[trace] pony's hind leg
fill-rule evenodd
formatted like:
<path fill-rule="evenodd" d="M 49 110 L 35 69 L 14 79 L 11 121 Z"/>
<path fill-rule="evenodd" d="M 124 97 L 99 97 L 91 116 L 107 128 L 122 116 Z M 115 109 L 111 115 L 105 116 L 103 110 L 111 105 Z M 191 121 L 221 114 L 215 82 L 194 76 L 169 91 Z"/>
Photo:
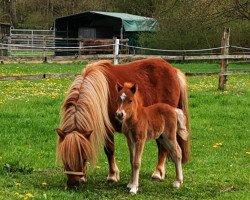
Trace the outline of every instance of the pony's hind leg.
<path fill-rule="evenodd" d="M 109 138 L 110 139 L 106 140 L 106 141 L 104 149 L 106 155 L 108 160 L 109 168 L 109 173 L 106 181 L 117 182 L 120 180 L 120 172 L 116 164 L 114 153 L 115 151 L 114 140 L 114 136 L 113 134 L 111 135 L 110 133 Z"/>
<path fill-rule="evenodd" d="M 158 162 L 154 172 L 153 172 L 152 176 L 151 176 L 153 180 L 163 180 L 165 177 L 165 164 L 167 155 L 167 151 L 162 145 L 159 140 L 156 140 L 158 148 Z"/>
<path fill-rule="evenodd" d="M 176 178 L 174 182 L 173 183 L 173 187 L 178 188 L 180 187 L 183 182 L 183 177 L 182 164 L 181 162 L 182 158 L 182 154 L 181 149 L 178 144 L 176 138 L 174 139 L 169 139 L 169 138 L 165 140 L 167 149 L 169 150 L 170 154 L 171 157 L 175 165 L 176 174 Z"/>

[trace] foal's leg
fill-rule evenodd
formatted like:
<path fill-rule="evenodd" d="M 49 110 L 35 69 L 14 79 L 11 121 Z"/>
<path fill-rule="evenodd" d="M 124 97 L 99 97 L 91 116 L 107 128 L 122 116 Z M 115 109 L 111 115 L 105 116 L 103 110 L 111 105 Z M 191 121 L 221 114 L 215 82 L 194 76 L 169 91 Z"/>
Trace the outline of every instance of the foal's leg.
<path fill-rule="evenodd" d="M 135 156 L 134 157 L 135 153 L 135 144 L 136 143 L 132 142 L 131 138 L 127 137 L 127 142 L 129 150 L 130 156 L 131 173 L 131 175 L 129 183 L 128 182 L 127 188 L 131 189 L 133 181 L 134 174 L 133 173 L 133 160 Z"/>
<path fill-rule="evenodd" d="M 139 174 L 141 163 L 142 152 L 143 152 L 145 141 L 143 140 L 138 140 L 133 146 L 133 150 L 132 148 L 133 153 L 132 170 L 132 180 L 129 185 L 130 187 L 130 193 L 132 194 L 136 194 L 138 190 L 139 182 Z"/>
<path fill-rule="evenodd" d="M 166 144 L 167 142 L 167 147 L 170 153 L 172 159 L 175 165 L 176 173 L 176 178 L 174 182 L 173 183 L 173 187 L 178 188 L 180 187 L 183 182 L 183 177 L 182 164 L 181 162 L 182 158 L 182 154 L 181 149 L 178 144 L 176 138 L 174 139 L 167 139 Z"/>
<path fill-rule="evenodd" d="M 167 155 L 167 151 L 161 144 L 158 140 L 156 140 L 158 148 L 158 162 L 154 172 L 153 171 L 152 178 L 154 180 L 163 180 L 165 177 L 165 164 Z"/>
<path fill-rule="evenodd" d="M 120 172 L 116 164 L 115 160 L 114 151 L 115 153 L 114 138 L 113 132 L 109 134 L 109 139 L 106 140 L 104 150 L 108 160 L 109 168 L 109 173 L 107 179 L 107 181 L 116 182 L 120 180 Z"/>

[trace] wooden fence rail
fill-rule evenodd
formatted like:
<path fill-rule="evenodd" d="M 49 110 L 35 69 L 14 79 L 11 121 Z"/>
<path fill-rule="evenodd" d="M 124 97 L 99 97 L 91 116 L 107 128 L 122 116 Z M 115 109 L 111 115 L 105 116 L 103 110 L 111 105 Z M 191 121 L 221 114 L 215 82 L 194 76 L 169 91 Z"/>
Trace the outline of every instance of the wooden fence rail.
<path fill-rule="evenodd" d="M 0 43 L 0 52 L 9 51 L 9 57 L 3 56 L 7 53 L 0 53 L 0 61 L 2 62 L 10 60 L 15 61 L 33 61 L 31 60 L 59 62 L 62 61 L 89 60 L 112 59 L 116 65 L 122 60 L 128 61 L 155 57 L 162 58 L 168 60 L 179 61 L 214 60 L 219 60 L 221 64 L 218 87 L 221 91 L 225 89 L 227 78 L 227 68 L 229 60 L 240 60 L 249 61 L 250 57 L 250 48 L 244 47 L 230 46 L 229 40 L 230 36 L 230 29 L 225 27 L 221 41 L 221 47 L 207 49 L 193 50 L 168 50 L 154 49 L 131 46 L 128 45 L 128 40 L 110 39 L 112 40 L 84 40 L 81 38 L 55 38 L 53 31 L 42 31 L 38 32 L 32 31 L 31 34 L 26 34 L 27 30 L 12 30 L 11 35 L 8 39 L 7 44 Z M 155 51 L 158 53 L 160 52 L 164 55 L 141 55 L 135 54 L 135 49 L 140 49 L 144 51 Z M 229 54 L 230 48 L 235 48 L 238 50 L 245 51 L 241 54 Z M 55 56 L 55 52 L 71 52 L 72 56 Z M 25 52 L 21 57 L 17 57 L 11 53 L 14 51 Z M 32 51 L 33 58 L 25 57 Z M 206 54 L 203 52 L 216 52 L 216 54 Z M 129 49 L 132 49 L 134 54 L 125 54 L 129 53 Z M 202 55 L 191 55 L 198 52 Z M 222 54 L 217 54 L 219 49 Z M 171 53 L 176 55 L 166 55 Z"/>

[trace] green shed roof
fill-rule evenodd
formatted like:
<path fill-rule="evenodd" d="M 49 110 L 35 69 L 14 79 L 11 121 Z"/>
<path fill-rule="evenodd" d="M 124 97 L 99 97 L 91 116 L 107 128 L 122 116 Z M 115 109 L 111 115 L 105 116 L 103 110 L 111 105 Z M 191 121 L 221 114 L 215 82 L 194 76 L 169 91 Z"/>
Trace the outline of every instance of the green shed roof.
<path fill-rule="evenodd" d="M 130 14 L 126 13 L 105 12 L 94 11 L 91 12 L 94 13 L 112 17 L 119 18 L 122 20 L 123 28 L 124 26 L 125 31 L 155 31 L 157 22 L 155 19 L 147 17 L 135 15 Z"/>
<path fill-rule="evenodd" d="M 122 27 L 123 27 L 125 31 L 131 32 L 150 31 L 155 31 L 156 29 L 157 21 L 153 18 L 146 17 L 142 16 L 134 15 L 126 13 L 107 12 L 93 11 L 87 11 L 89 12 L 78 13 L 78 14 L 61 17 L 56 19 L 56 21 L 59 20 L 74 18 L 78 18 L 83 17 L 90 18 L 93 16 L 97 16 L 101 17 L 101 16 L 119 19 L 122 21 Z"/>

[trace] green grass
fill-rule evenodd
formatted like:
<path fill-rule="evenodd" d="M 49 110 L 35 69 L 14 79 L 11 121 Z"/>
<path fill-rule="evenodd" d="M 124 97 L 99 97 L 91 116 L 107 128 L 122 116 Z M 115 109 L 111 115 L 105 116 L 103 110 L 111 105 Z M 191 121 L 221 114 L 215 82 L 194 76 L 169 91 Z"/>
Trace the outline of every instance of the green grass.
<path fill-rule="evenodd" d="M 54 51 L 50 50 L 45 52 L 42 50 L 25 50 L 27 51 L 23 50 L 21 51 L 19 50 L 12 50 L 11 52 L 11 56 L 13 56 L 18 57 L 18 56 L 22 57 L 26 56 L 29 57 L 42 56 L 46 55 L 44 56 L 52 56 L 54 55 Z"/>
<path fill-rule="evenodd" d="M 77 191 L 65 190 L 65 183 L 66 179 L 63 173 L 61 164 L 56 162 L 55 154 L 57 137 L 55 131 L 59 123 L 59 114 L 61 105 L 68 87 L 72 83 L 72 79 L 50 79 L 27 81 L 8 81 L 0 82 L 0 189 L 0 199 L 10 200 L 15 199 L 80 199 L 186 199 L 250 199 L 250 155 L 246 153 L 250 151 L 249 129 L 250 123 L 250 75 L 239 75 L 237 76 L 230 76 L 227 85 L 227 90 L 223 92 L 217 90 L 218 76 L 200 77 L 188 77 L 189 87 L 189 99 L 192 133 L 192 158 L 190 162 L 183 166 L 184 176 L 184 186 L 178 190 L 172 188 L 171 184 L 175 176 L 173 162 L 168 162 L 166 179 L 161 182 L 153 182 L 150 178 L 156 163 L 157 150 L 155 142 L 151 141 L 147 143 L 144 151 L 140 179 L 140 186 L 138 194 L 134 196 L 129 195 L 126 185 L 129 179 L 130 173 L 129 157 L 125 137 L 117 133 L 115 137 L 117 162 L 121 172 L 121 180 L 117 183 L 109 183 L 105 181 L 108 170 L 107 159 L 102 151 L 96 168 L 90 170 L 87 183 Z M 222 146 L 215 147 L 215 143 L 222 143 Z M 82 71 L 78 68 L 76 72 Z M 41 66 L 41 71 L 45 71 Z"/>
<path fill-rule="evenodd" d="M 36 63 L 38 64 L 30 63 L 18 63 L 0 64 L 0 76 L 26 75 L 35 74 L 42 74 L 65 73 L 80 73 L 82 69 L 86 66 L 87 62 L 83 61 L 78 61 L 80 62 L 74 62 L 69 64 L 67 63 L 61 63 L 63 64 L 55 63 Z M 219 72 L 220 70 L 220 64 L 219 62 L 215 62 L 207 63 L 209 62 L 197 63 L 184 62 L 182 63 L 173 63 L 173 67 L 174 66 L 180 69 L 185 72 Z M 250 64 L 230 63 L 228 67 L 229 72 L 230 71 L 237 70 L 250 70 Z"/>
<path fill-rule="evenodd" d="M 84 62 L 75 62 L 70 64 L 62 63 L 64 64 L 56 63 L 16 63 L 4 64 L 0 64 L 0 76 L 8 76 L 21 75 L 40 74 L 44 74 L 63 73 L 70 73 L 74 74 L 76 73 L 80 73 L 82 69 L 86 66 L 87 62 L 83 61 Z"/>
<path fill-rule="evenodd" d="M 191 63 L 193 62 L 181 63 L 173 63 L 174 66 L 179 68 L 183 71 L 188 72 L 220 72 L 220 63 L 219 61 L 217 62 L 197 62 Z M 249 70 L 250 70 L 250 64 L 242 63 L 235 63 L 229 62 L 228 68 L 227 66 L 228 71 Z"/>

